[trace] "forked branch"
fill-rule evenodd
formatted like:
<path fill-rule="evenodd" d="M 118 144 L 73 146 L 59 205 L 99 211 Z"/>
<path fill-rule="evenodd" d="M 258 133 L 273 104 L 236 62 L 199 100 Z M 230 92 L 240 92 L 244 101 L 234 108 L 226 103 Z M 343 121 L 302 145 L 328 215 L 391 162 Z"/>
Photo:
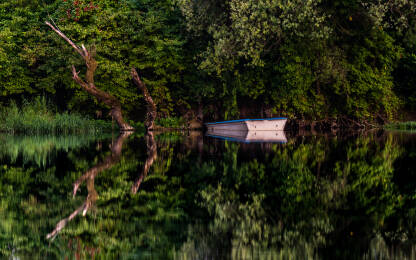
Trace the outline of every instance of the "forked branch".
<path fill-rule="evenodd" d="M 72 65 L 72 72 L 74 81 L 78 83 L 84 90 L 95 97 L 100 101 L 111 108 L 110 112 L 112 116 L 116 121 L 121 131 L 131 131 L 135 129 L 123 120 L 121 105 L 117 98 L 104 91 L 99 89 L 95 86 L 94 79 L 95 70 L 97 69 L 98 65 L 97 61 L 95 59 L 96 49 L 95 51 L 95 46 L 91 46 L 89 50 L 83 45 L 80 47 L 78 46 L 71 40 L 56 26 L 47 21 L 45 23 L 62 38 L 72 46 L 81 56 L 84 59 L 87 69 L 84 80 L 79 77 L 79 72 L 77 72 L 75 66 Z"/>
<path fill-rule="evenodd" d="M 45 23 L 54 31 L 66 41 L 84 58 L 85 58 L 86 54 L 73 42 L 57 27 L 56 27 L 49 22 L 47 20 Z M 85 50 L 85 47 L 84 48 Z"/>

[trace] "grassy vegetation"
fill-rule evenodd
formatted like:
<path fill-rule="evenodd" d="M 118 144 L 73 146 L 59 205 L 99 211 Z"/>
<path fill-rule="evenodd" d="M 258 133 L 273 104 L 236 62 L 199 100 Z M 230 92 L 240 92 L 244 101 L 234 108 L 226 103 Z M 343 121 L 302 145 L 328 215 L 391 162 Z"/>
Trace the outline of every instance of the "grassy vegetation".
<path fill-rule="evenodd" d="M 15 102 L 0 110 L 0 132 L 13 133 L 38 134 L 89 134 L 100 133 L 106 131 L 111 131 L 112 126 L 111 122 L 90 119 L 79 114 L 65 113 L 55 113 L 53 109 L 48 104 L 47 99 L 43 97 L 39 97 L 31 101 L 24 101 L 20 108 Z"/>
<path fill-rule="evenodd" d="M 416 130 L 416 121 L 410 121 L 406 122 L 402 122 L 392 123 L 385 126 L 386 129 L 403 130 Z"/>
<path fill-rule="evenodd" d="M 156 119 L 156 125 L 159 126 L 166 128 L 182 129 L 187 128 L 186 121 L 184 118 L 180 117 L 169 117 L 167 118 L 160 118 Z"/>

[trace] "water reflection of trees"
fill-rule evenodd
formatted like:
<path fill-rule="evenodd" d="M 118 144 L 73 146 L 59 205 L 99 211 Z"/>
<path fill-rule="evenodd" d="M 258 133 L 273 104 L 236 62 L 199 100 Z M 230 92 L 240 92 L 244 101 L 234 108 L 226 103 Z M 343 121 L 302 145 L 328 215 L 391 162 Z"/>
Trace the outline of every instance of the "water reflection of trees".
<path fill-rule="evenodd" d="M 371 248 L 376 235 L 382 233 L 385 240 L 389 243 L 392 230 L 384 230 L 384 223 L 389 220 L 397 220 L 397 211 L 403 208 L 403 196 L 393 179 L 398 172 L 394 171 L 394 162 L 401 156 L 407 156 L 391 135 L 381 139 L 371 135 L 353 140 L 329 141 L 323 139 L 311 141 L 299 140 L 284 147 L 275 146 L 261 159 L 241 160 L 239 144 L 230 144 L 223 156 L 224 160 L 220 162 L 211 161 L 200 166 L 194 171 L 210 176 L 214 175 L 217 182 L 200 190 L 200 204 L 214 218 L 210 225 L 203 225 L 203 232 L 192 227 L 189 243 L 201 246 L 192 250 L 201 253 L 197 258 L 210 257 L 218 257 L 216 249 L 218 245 L 214 242 L 210 249 L 206 241 L 220 241 L 224 245 L 229 245 L 228 258 L 249 258 L 253 252 L 250 248 L 259 254 L 263 253 L 286 258 L 314 258 L 318 256 L 351 256 L 353 247 L 357 258 L 367 254 Z M 188 243 L 185 248 L 193 248 Z"/>
<path fill-rule="evenodd" d="M 80 186 L 83 182 L 87 182 L 86 183 L 88 194 L 84 203 L 79 207 L 72 213 L 67 217 L 58 222 L 58 223 L 53 231 L 47 235 L 47 239 L 52 239 L 56 237 L 61 230 L 66 226 L 68 222 L 75 218 L 76 216 L 82 212 L 82 215 L 85 216 L 89 209 L 94 206 L 98 196 L 97 191 L 96 193 L 94 182 L 96 177 L 99 173 L 112 167 L 120 161 L 121 159 L 123 143 L 133 132 L 122 132 L 116 140 L 116 141 L 111 144 L 111 154 L 107 156 L 104 160 L 95 166 L 86 171 L 82 176 L 75 181 L 73 191 L 73 196 L 75 196 Z"/>
<path fill-rule="evenodd" d="M 147 157 L 139 177 L 136 180 L 133 185 L 131 189 L 133 194 L 136 194 L 142 182 L 147 175 L 150 169 L 157 157 L 157 145 L 154 137 L 154 133 L 152 132 L 147 132 L 145 135 L 146 144 L 147 150 Z"/>
<path fill-rule="evenodd" d="M 3 209 L 0 214 L 7 225 L 3 231 L 8 239 L 3 240 L 2 246 L 7 245 L 7 249 L 1 254 L 10 255 L 6 252 L 18 252 L 21 256 L 28 252 L 41 252 L 51 254 L 65 255 L 69 250 L 86 257 L 92 252 L 99 252 L 102 247 L 116 255 L 122 252 L 131 253 L 136 246 L 158 243 L 149 238 L 166 229 L 165 219 L 176 218 L 183 212 L 170 207 L 174 198 L 170 198 L 171 192 L 167 193 L 166 188 L 158 187 L 164 180 L 158 180 L 156 175 L 152 177 L 149 185 L 139 194 L 132 196 L 131 191 L 134 184 L 132 180 L 138 176 L 146 176 L 156 155 L 156 143 L 153 135 L 149 134 L 144 137 L 147 147 L 152 149 L 147 154 L 143 153 L 141 138 L 135 138 L 136 148 L 126 147 L 121 155 L 122 147 L 128 135 L 121 135 L 111 146 L 111 152 L 102 158 L 99 151 L 92 156 L 82 150 L 75 154 L 68 154 L 69 161 L 60 162 L 64 168 L 68 168 L 63 180 L 58 180 L 60 173 L 56 167 L 26 169 L 3 166 L 0 169 L 8 173 L 0 176 L 1 194 Z M 86 193 L 81 191 L 81 195 L 68 202 L 65 190 L 74 183 L 73 195 L 75 195 L 84 181 L 86 185 Z M 46 230 L 52 231 L 52 222 L 55 230 L 49 234 L 49 238 L 56 237 L 51 247 L 40 236 L 46 236 Z M 34 242 L 30 242 L 24 238 L 26 232 L 35 237 Z M 41 230 L 28 229 L 27 225 L 41 227 Z M 90 167 L 82 175 L 78 176 L 79 169 L 84 169 Z M 86 213 L 93 205 L 97 205 L 90 215 Z M 10 196 L 14 189 L 20 190 L 14 196 Z M 83 218 L 74 218 L 81 213 L 86 216 Z M 65 215 L 69 217 L 60 220 L 56 219 Z M 97 162 L 92 168 L 88 162 Z M 79 201 L 85 194 L 85 202 Z M 38 194 L 43 193 L 42 189 L 47 190 L 47 194 Z M 22 218 L 13 219 L 16 214 Z M 176 225 L 172 225 L 169 229 L 173 230 Z M 121 234 L 114 237 L 114 232 Z M 8 212 L 15 212 L 15 214 L 5 214 Z M 39 176 L 34 178 L 34 174 Z M 152 230 L 152 226 L 157 227 Z"/>
<path fill-rule="evenodd" d="M 3 161 L 12 164 L 35 165 L 40 167 L 44 167 L 52 165 L 55 162 L 58 152 L 67 152 L 71 150 L 82 148 L 109 137 L 105 135 L 102 136 L 86 135 L 81 136 L 77 135 L 64 135 L 60 136 L 48 135 L 31 136 L 7 135 L 0 135 L 0 161 Z"/>
<path fill-rule="evenodd" d="M 415 173 L 411 166 L 416 148 L 408 142 L 398 142 L 393 135 L 379 136 L 371 135 L 348 139 L 332 139 L 309 137 L 292 139 L 287 145 L 249 145 L 205 140 L 198 136 L 191 140 L 179 135 L 136 136 L 130 137 L 119 157 L 113 151 L 104 156 L 97 151 L 92 155 L 79 154 L 70 156 L 72 167 L 63 177 L 54 167 L 44 170 L 0 167 L 1 201 L 0 217 L 5 221 L 0 225 L 2 254 L 10 255 L 8 248 L 15 248 L 17 252 L 32 252 L 37 251 L 60 256 L 77 252 L 85 256 L 96 254 L 120 258 L 127 257 L 211 259 L 226 258 L 236 259 L 265 258 L 372 258 L 384 254 L 391 258 L 409 256 L 415 252 L 415 238 L 413 234 L 416 218 Z M 99 195 L 94 199 L 95 209 L 84 216 L 72 219 L 49 246 L 44 236 L 53 230 L 62 217 L 69 216 L 82 205 L 80 213 L 84 210 L 87 197 L 95 192 Z M 116 158 L 116 163 L 99 174 L 81 174 L 103 162 L 107 158 Z M 75 199 L 69 199 L 68 187 L 78 180 L 86 182 L 87 190 L 81 189 Z M 153 164 L 147 175 L 146 170 L 153 159 Z M 141 187 L 132 195 L 132 187 Z M 31 243 L 24 239 L 27 233 L 30 237 Z"/>

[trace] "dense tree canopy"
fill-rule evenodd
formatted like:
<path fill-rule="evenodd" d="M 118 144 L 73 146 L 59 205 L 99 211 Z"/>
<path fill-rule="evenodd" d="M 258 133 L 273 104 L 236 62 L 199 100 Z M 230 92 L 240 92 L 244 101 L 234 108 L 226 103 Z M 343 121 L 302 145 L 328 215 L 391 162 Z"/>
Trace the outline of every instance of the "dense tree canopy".
<path fill-rule="evenodd" d="M 47 0 L 39 1 L 1 0 L 0 8 L 0 103 L 6 106 L 10 100 L 35 95 L 45 95 L 51 97 L 61 110 L 76 110 L 88 113 L 105 108 L 81 90 L 71 79 L 70 65 L 74 64 L 81 68 L 82 60 L 74 54 L 70 47 L 43 23 L 47 20 L 52 21 L 76 43 L 96 46 L 98 66 L 96 77 L 97 86 L 119 98 L 130 119 L 143 119 L 144 103 L 141 95 L 131 81 L 129 72 L 131 67 L 136 67 L 148 87 L 158 108 L 160 117 L 177 116 L 195 116 L 199 108 L 208 119 L 236 118 L 240 116 L 284 115 L 296 118 L 320 119 L 345 115 L 355 119 L 395 119 L 400 108 L 415 109 L 416 93 L 414 89 L 416 70 L 416 3 L 410 0 L 392 1 L 360 0 L 315 1 L 215 0 L 161 0 L 157 1 L 139 0 Z"/>

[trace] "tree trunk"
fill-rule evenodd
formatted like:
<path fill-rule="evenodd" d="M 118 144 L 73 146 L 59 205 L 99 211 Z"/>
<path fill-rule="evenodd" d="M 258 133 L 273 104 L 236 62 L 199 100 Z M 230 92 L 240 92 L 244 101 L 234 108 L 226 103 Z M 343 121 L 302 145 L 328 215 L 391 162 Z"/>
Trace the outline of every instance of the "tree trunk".
<path fill-rule="evenodd" d="M 204 120 L 203 105 L 202 101 L 200 100 L 198 103 L 197 119 L 199 121 L 200 121 L 202 124 Z"/>
<path fill-rule="evenodd" d="M 141 80 L 135 68 L 132 68 L 131 72 L 132 78 L 134 82 L 139 88 L 142 92 L 143 95 L 146 102 L 147 111 L 145 125 L 147 131 L 150 131 L 154 129 L 154 120 L 156 119 L 157 113 L 157 109 L 155 104 L 145 84 Z"/>
<path fill-rule="evenodd" d="M 93 45 L 88 51 L 83 44 L 80 48 L 75 44 L 63 33 L 55 26 L 48 22 L 45 22 L 48 26 L 66 41 L 81 55 L 85 62 L 87 69 L 85 77 L 85 81 L 79 77 L 78 73 L 75 68 L 75 66 L 72 66 L 73 79 L 87 92 L 98 99 L 101 102 L 110 107 L 111 111 L 110 113 L 117 123 L 121 131 L 131 131 L 135 129 L 123 120 L 121 105 L 117 98 L 104 91 L 99 89 L 95 86 L 94 79 L 94 73 L 98 66 L 98 64 L 94 57 L 96 53 L 95 47 Z"/>

